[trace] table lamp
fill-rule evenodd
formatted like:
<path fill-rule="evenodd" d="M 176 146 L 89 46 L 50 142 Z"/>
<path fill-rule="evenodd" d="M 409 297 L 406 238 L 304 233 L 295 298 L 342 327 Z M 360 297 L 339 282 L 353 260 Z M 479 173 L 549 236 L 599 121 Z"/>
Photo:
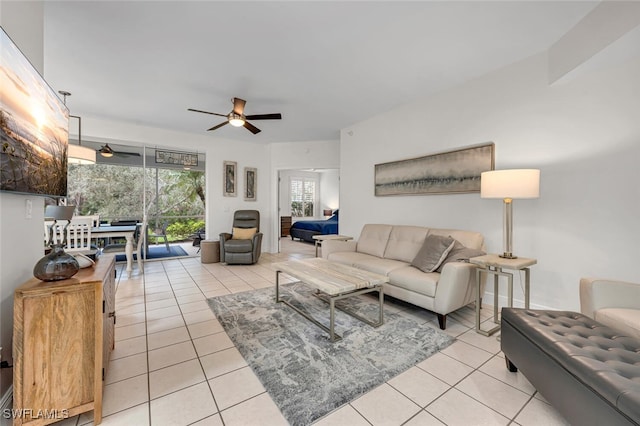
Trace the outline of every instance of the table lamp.
<path fill-rule="evenodd" d="M 67 228 L 73 216 L 75 210 L 75 206 L 53 206 L 51 205 L 46 207 L 45 214 L 45 218 L 55 220 L 49 229 L 49 240 L 47 244 L 51 247 L 51 252 L 39 260 L 34 267 L 33 273 L 35 277 L 43 281 L 56 281 L 66 279 L 76 274 L 79 270 L 79 264 L 74 256 L 64 252 L 64 248 L 67 242 Z M 67 221 L 63 231 L 63 240 L 55 243 L 53 237 L 58 220 L 63 220 Z"/>
<path fill-rule="evenodd" d="M 511 259 L 518 258 L 512 254 L 512 229 L 513 225 L 512 214 L 512 205 L 513 199 L 539 198 L 539 189 L 540 171 L 537 169 L 511 169 L 509 170 L 499 170 L 489 171 L 481 173 L 481 198 L 502 198 L 504 202 L 503 228 L 504 246 L 504 252 L 500 257 Z"/>

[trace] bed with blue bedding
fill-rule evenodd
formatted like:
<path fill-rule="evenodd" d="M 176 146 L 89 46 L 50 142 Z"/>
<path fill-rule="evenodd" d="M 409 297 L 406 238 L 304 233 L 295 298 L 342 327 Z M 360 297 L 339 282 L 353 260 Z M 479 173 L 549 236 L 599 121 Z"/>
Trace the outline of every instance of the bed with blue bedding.
<path fill-rule="evenodd" d="M 323 220 L 307 220 L 297 221 L 293 223 L 290 230 L 291 239 L 297 238 L 309 242 L 314 242 L 312 236 L 317 235 L 338 234 L 338 210 L 329 219 Z"/>

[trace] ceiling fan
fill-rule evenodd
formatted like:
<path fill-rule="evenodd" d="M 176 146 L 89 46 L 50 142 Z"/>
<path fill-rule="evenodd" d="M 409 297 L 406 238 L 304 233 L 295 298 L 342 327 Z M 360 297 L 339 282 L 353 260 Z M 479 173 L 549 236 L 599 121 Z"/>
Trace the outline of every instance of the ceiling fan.
<path fill-rule="evenodd" d="M 232 101 L 234 105 L 232 111 L 226 115 L 222 114 L 189 108 L 188 110 L 190 111 L 209 114 L 228 118 L 227 120 L 219 124 L 208 129 L 208 131 L 215 130 L 227 124 L 230 124 L 235 127 L 244 127 L 254 134 L 260 133 L 258 132 L 262 131 L 250 123 L 246 120 L 260 120 L 281 119 L 282 115 L 279 113 L 250 115 L 244 115 L 244 109 L 246 101 L 242 99 L 234 97 Z"/>
<path fill-rule="evenodd" d="M 109 158 L 115 155 L 116 156 L 122 156 L 120 157 L 129 156 L 135 156 L 139 157 L 140 155 L 139 153 L 131 152 L 119 151 L 115 151 L 107 144 L 106 144 L 100 148 L 96 150 L 101 156 Z"/>

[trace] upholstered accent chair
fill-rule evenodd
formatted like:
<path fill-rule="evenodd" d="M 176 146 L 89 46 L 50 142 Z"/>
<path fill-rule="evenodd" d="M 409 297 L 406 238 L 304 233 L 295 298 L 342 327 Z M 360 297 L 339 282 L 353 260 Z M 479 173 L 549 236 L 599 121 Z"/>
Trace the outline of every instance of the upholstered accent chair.
<path fill-rule="evenodd" d="M 220 233 L 220 261 L 229 264 L 253 264 L 258 262 L 261 253 L 262 233 L 260 233 L 260 213 L 256 210 L 239 210 L 234 213 L 233 228 L 233 233 Z"/>
<path fill-rule="evenodd" d="M 640 338 L 640 284 L 636 283 L 607 279 L 582 278 L 580 282 L 580 293 L 581 313 L 605 325 L 623 332 L 630 336 Z"/>

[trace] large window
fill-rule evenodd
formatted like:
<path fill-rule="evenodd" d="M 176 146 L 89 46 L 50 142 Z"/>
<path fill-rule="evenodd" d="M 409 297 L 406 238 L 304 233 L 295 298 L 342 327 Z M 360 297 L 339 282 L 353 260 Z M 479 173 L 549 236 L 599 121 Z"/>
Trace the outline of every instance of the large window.
<path fill-rule="evenodd" d="M 155 163 L 152 150 L 146 161 L 147 167 L 143 168 L 142 148 L 135 154 L 135 148 L 113 145 L 112 148 L 120 154 L 107 158 L 98 157 L 98 164 L 86 165 L 68 165 L 68 203 L 77 206 L 76 215 L 99 215 L 100 221 L 109 222 L 119 220 L 134 219 L 140 221 L 146 216 L 150 230 L 165 228 L 169 241 L 182 241 L 188 239 L 197 231 L 204 228 L 205 202 L 205 174 L 203 170 L 185 169 L 178 165 Z M 204 158 L 200 158 L 200 165 L 204 164 Z"/>
<path fill-rule="evenodd" d="M 315 207 L 317 203 L 317 178 L 290 177 L 290 184 L 291 215 L 294 217 L 315 217 Z"/>

